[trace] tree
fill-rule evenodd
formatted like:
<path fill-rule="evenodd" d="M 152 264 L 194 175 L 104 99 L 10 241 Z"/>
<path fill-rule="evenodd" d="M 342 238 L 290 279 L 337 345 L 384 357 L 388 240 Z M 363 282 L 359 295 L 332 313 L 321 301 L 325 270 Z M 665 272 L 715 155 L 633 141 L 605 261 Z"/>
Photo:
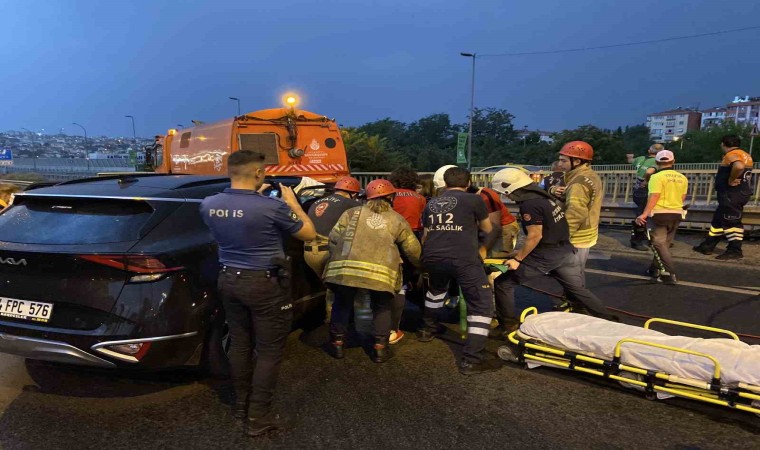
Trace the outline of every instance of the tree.
<path fill-rule="evenodd" d="M 676 162 L 681 163 L 699 163 L 718 162 L 722 156 L 720 148 L 720 143 L 723 136 L 732 134 L 737 135 L 742 139 L 742 143 L 746 150 L 749 150 L 750 136 L 752 125 L 747 125 L 737 124 L 734 122 L 725 122 L 721 124 L 702 130 L 697 130 L 688 132 L 680 138 L 684 141 L 677 141 L 671 142 L 666 145 L 676 155 Z"/>
<path fill-rule="evenodd" d="M 342 132 L 344 144 L 346 148 L 347 156 L 351 170 L 355 172 L 378 171 L 390 171 L 402 165 L 407 165 L 408 161 L 406 157 L 398 152 L 389 148 L 388 144 L 386 139 L 377 135 L 371 135 L 353 128 L 344 128 Z"/>

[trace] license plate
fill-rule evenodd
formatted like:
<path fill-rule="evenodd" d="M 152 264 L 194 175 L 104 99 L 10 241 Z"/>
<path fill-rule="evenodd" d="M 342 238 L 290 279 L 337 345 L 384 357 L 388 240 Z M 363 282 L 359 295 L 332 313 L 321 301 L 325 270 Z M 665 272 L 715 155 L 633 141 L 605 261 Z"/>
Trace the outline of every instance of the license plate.
<path fill-rule="evenodd" d="M 0 297 L 0 316 L 8 317 L 38 322 L 48 322 L 52 314 L 53 308 L 53 304 L 34 301 Z"/>

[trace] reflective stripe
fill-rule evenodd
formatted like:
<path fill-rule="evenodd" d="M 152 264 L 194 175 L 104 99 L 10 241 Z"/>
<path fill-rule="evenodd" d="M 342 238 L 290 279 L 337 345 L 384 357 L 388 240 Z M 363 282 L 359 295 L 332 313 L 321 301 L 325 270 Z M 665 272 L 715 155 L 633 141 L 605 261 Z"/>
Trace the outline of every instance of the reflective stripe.
<path fill-rule="evenodd" d="M 389 276 L 396 277 L 397 271 L 392 270 L 382 265 L 370 263 L 354 260 L 344 260 L 340 261 L 334 261 L 329 263 L 329 267 L 336 268 L 348 267 L 356 269 L 362 269 L 385 274 Z"/>
<path fill-rule="evenodd" d="M 442 301 L 440 302 L 435 302 L 425 301 L 425 306 L 426 308 L 437 309 L 442 308 L 444 305 Z"/>
<path fill-rule="evenodd" d="M 435 295 L 430 291 L 428 291 L 426 295 L 426 297 L 432 300 L 442 301 L 445 297 L 446 296 L 446 292 L 440 293 L 442 294 Z"/>
<path fill-rule="evenodd" d="M 741 233 L 743 234 L 745 230 L 743 229 L 745 228 L 733 227 L 735 228 L 731 228 L 725 229 L 725 233 Z"/>
<path fill-rule="evenodd" d="M 489 329 L 483 328 L 477 328 L 469 327 L 468 330 L 468 334 L 471 334 L 484 336 L 488 336 L 489 332 Z"/>
<path fill-rule="evenodd" d="M 489 324 L 489 326 L 492 321 L 492 317 L 482 316 L 476 316 L 472 315 L 474 316 L 467 316 L 467 320 L 468 322 L 477 323 Z"/>
<path fill-rule="evenodd" d="M 397 278 L 386 275 L 375 273 L 366 270 L 346 268 L 346 267 L 336 269 L 328 267 L 324 274 L 324 278 L 342 276 L 346 275 L 355 276 L 361 278 L 365 278 L 389 284 L 394 285 Z"/>

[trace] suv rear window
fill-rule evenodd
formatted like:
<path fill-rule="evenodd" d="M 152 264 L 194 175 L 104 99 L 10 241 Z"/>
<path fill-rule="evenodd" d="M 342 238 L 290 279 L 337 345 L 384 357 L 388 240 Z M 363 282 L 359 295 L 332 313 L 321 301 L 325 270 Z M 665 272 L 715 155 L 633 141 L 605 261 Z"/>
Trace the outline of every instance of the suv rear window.
<path fill-rule="evenodd" d="M 17 196 L 12 207 L 0 214 L 0 237 L 2 241 L 17 243 L 56 244 L 63 245 L 112 243 L 139 240 L 140 230 L 147 222 L 154 210 L 149 204 L 142 201 L 82 198 Z"/>

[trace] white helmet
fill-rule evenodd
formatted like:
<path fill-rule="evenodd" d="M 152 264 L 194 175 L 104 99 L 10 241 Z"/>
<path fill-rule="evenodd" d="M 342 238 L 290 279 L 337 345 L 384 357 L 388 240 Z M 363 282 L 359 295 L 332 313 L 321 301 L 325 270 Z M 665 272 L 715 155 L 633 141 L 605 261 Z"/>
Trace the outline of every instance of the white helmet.
<path fill-rule="evenodd" d="M 448 169 L 458 167 L 455 165 L 446 165 L 439 168 L 435 173 L 433 177 L 433 182 L 435 189 L 440 189 L 446 187 L 444 179 L 444 174 Z"/>
<path fill-rule="evenodd" d="M 533 181 L 530 176 L 520 169 L 514 168 L 507 168 L 501 170 L 495 174 L 492 180 L 492 189 L 501 194 L 511 194 L 518 189 L 523 188 L 533 183 Z"/>

